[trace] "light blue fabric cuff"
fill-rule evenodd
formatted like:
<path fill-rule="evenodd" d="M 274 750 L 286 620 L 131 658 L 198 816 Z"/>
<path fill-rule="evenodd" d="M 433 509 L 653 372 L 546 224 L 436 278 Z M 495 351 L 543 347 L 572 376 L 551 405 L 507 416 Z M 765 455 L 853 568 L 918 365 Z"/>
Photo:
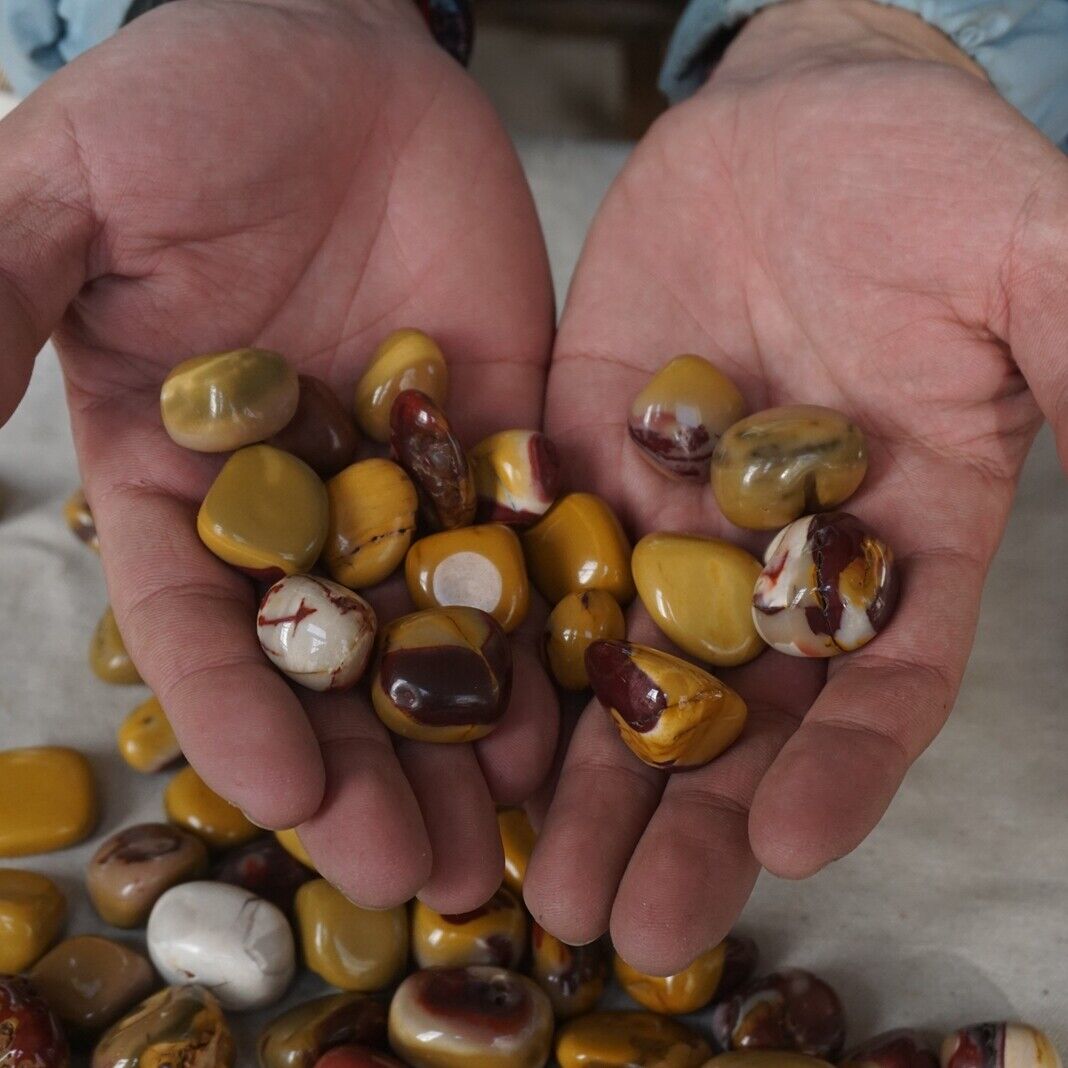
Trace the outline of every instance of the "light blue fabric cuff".
<path fill-rule="evenodd" d="M 999 92 L 1052 140 L 1068 149 L 1068 0 L 878 0 L 914 12 L 947 35 L 982 66 Z M 695 92 L 707 78 L 714 60 L 712 45 L 720 35 L 775 0 L 691 0 L 674 32 L 660 78 L 660 87 L 673 103 Z"/>

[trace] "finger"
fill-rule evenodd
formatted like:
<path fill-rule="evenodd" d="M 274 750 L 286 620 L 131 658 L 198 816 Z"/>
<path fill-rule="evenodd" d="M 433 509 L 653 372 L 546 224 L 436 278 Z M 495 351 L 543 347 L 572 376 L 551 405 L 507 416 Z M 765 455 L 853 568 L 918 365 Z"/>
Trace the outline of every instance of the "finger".
<path fill-rule="evenodd" d="M 539 831 L 543 825 L 556 790 L 570 744 L 582 713 L 588 703 L 588 693 L 561 692 L 557 696 L 559 714 L 556 746 L 548 774 L 528 800 L 524 807 L 535 830 Z"/>

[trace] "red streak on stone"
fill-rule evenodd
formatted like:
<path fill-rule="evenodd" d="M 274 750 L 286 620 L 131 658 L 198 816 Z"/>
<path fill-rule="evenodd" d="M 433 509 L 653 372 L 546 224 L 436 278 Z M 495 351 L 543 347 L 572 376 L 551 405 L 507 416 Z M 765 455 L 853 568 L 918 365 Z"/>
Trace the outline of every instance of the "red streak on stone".
<path fill-rule="evenodd" d="M 295 628 L 305 619 L 311 615 L 316 613 L 317 609 L 308 607 L 302 597 L 299 607 L 294 614 L 288 616 L 269 618 L 263 614 L 259 615 L 257 621 L 259 626 L 278 626 L 284 623 L 293 623 Z"/>

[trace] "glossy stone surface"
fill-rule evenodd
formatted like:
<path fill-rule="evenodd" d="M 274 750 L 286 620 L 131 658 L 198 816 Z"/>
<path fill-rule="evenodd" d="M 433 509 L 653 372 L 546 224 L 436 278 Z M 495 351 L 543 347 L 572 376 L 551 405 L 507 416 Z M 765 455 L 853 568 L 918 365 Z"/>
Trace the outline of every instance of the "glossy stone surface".
<path fill-rule="evenodd" d="M 624 742 L 643 762 L 662 769 L 695 767 L 709 762 L 730 746 L 744 730 L 748 708 L 741 697 L 714 676 L 681 659 L 652 648 L 631 642 L 597 641 L 586 652 L 586 668 L 597 699 L 611 715 Z"/>
<path fill-rule="evenodd" d="M 714 666 L 738 666 L 756 657 L 765 647 L 752 618 L 752 589 L 761 572 L 761 562 L 741 548 L 721 539 L 655 532 L 642 538 L 635 546 L 632 559 L 633 575 L 641 601 L 661 631 L 685 653 Z"/>
<path fill-rule="evenodd" d="M 315 870 L 314 863 L 295 829 L 285 829 L 274 832 L 276 839 L 292 856 L 309 869 Z"/>
<path fill-rule="evenodd" d="M 673 1019 L 646 1012 L 595 1012 L 572 1020 L 558 1032 L 556 1040 L 556 1056 L 561 1068 L 700 1068 L 712 1053 L 709 1046 L 700 1035 Z"/>
<path fill-rule="evenodd" d="M 835 1060 L 841 1051 L 845 1036 L 844 1010 L 835 991 L 818 977 L 799 969 L 785 969 L 753 981 L 728 999 L 719 1003 L 713 1011 L 710 1028 L 721 1049 L 762 1049 L 792 1051 Z"/>
<path fill-rule="evenodd" d="M 413 1068 L 543 1068 L 551 1051 L 553 1023 L 552 1008 L 546 996 L 532 981 L 511 971 L 488 966 L 421 970 L 409 976 L 397 989 L 389 1009 L 389 1036 L 392 1049 Z"/>
<path fill-rule="evenodd" d="M 208 991 L 197 984 L 167 987 L 148 998 L 104 1034 L 93 1051 L 92 1068 L 231 1068 L 235 1060 L 235 1045 L 218 1000 Z"/>
<path fill-rule="evenodd" d="M 353 1043 L 377 1046 L 384 1042 L 386 1031 L 386 1007 L 381 1001 L 355 991 L 319 997 L 296 1005 L 267 1024 L 258 1039 L 258 1057 L 261 1068 L 312 1068 L 328 1049 Z"/>
<path fill-rule="evenodd" d="M 604 590 L 587 590 L 580 593 L 569 593 L 554 607 L 547 620 L 543 645 L 545 660 L 556 683 L 567 690 L 577 692 L 588 688 L 589 682 L 585 664 L 585 652 L 593 642 L 599 640 L 621 640 L 625 637 L 626 625 L 622 610 L 613 596 Z"/>
<path fill-rule="evenodd" d="M 702 1068 L 833 1068 L 828 1061 L 802 1054 L 785 1051 L 755 1050 L 745 1050 L 723 1053 L 708 1061 Z"/>
<path fill-rule="evenodd" d="M 840 1063 L 838 1068 L 939 1068 L 939 1058 L 920 1034 L 910 1030 L 896 1030 L 875 1036 L 848 1053 Z"/>
<path fill-rule="evenodd" d="M 603 995 L 608 975 L 609 950 L 604 939 L 582 946 L 569 946 L 547 932 L 535 922 L 531 924 L 532 965 L 530 974 L 549 998 L 557 1019 L 567 1019 L 593 1011 Z"/>
<path fill-rule="evenodd" d="M 498 810 L 497 816 L 504 856 L 504 884 L 521 898 L 526 871 L 536 840 L 536 835 L 525 812 L 521 808 L 507 807 Z"/>
<path fill-rule="evenodd" d="M 64 518 L 71 532 L 91 550 L 98 553 L 100 550 L 98 533 L 94 519 L 83 490 L 79 487 L 66 500 L 63 510 Z"/>
<path fill-rule="evenodd" d="M 70 1062 L 69 1046 L 54 1012 L 29 980 L 15 976 L 0 976 L 0 1068 L 67 1068 Z"/>
<path fill-rule="evenodd" d="M 439 406 L 445 405 L 448 389 L 448 371 L 443 352 L 430 336 L 417 329 L 405 328 L 393 332 L 381 342 L 357 386 L 355 393 L 355 414 L 361 429 L 376 442 L 387 443 L 390 439 L 390 414 L 397 395 L 406 390 L 418 390 L 427 395 Z"/>
<path fill-rule="evenodd" d="M 0 857 L 12 857 L 56 851 L 73 845 L 87 838 L 96 825 L 98 810 L 97 793 L 91 767 L 82 754 L 70 748 L 55 746 L 43 746 L 0 750 Z"/>
<path fill-rule="evenodd" d="M 722 436 L 713 453 L 711 477 L 713 492 L 724 516 L 739 527 L 762 530 L 775 530 L 808 513 L 831 510 L 849 498 L 859 486 L 867 470 L 867 450 L 864 435 L 847 417 L 831 409 L 815 406 L 789 406 L 763 410 L 737 422 Z"/>
<path fill-rule="evenodd" d="M 124 719 L 117 732 L 116 739 L 119 752 L 127 764 L 133 769 L 146 774 L 157 772 L 180 758 L 182 754 L 176 735 L 159 701 L 154 695 L 139 705 Z"/>
<path fill-rule="evenodd" d="M 295 973 L 295 952 L 292 932 L 286 917 L 277 907 L 237 886 L 207 881 L 183 883 L 163 893 L 151 911 L 147 927 L 147 946 L 153 962 L 166 983 L 198 983 L 212 990 L 224 1008 L 244 1010 L 271 1005 L 284 995 Z"/>
<path fill-rule="evenodd" d="M 64 1025 L 77 1033 L 90 1034 L 103 1030 L 151 992 L 156 985 L 156 976 L 149 961 L 140 954 L 115 941 L 97 936 L 79 936 L 64 940 L 44 956 L 31 971 L 29 977 Z"/>
<path fill-rule="evenodd" d="M 851 514 L 840 512 L 805 517 L 785 527 L 766 550 L 764 567 L 753 589 L 752 618 L 763 639 L 778 651 L 800 657 L 830 657 L 861 648 L 888 624 L 896 605 L 900 586 L 892 549 Z"/>
<path fill-rule="evenodd" d="M 529 608 L 530 592 L 522 548 L 516 535 L 507 527 L 494 523 L 460 528 L 431 535 L 416 542 L 408 552 L 405 563 L 405 576 L 409 595 L 417 609 L 456 605 L 478 608 L 494 617 L 507 634 L 523 623 Z"/>
<path fill-rule="evenodd" d="M 474 479 L 468 460 L 443 411 L 425 394 L 417 390 L 405 390 L 397 396 L 391 411 L 391 445 L 394 454 L 415 485 L 419 495 L 421 511 L 428 526 L 434 530 L 449 530 L 468 525 L 474 521 L 477 501 Z"/>
<path fill-rule="evenodd" d="M 417 494 L 412 482 L 398 465 L 385 459 L 370 459 L 353 464 L 331 479 L 326 486 L 329 502 L 329 530 L 323 552 L 323 560 L 335 581 L 349 588 L 358 589 L 373 585 L 387 578 L 403 560 L 416 529 Z"/>
<path fill-rule="evenodd" d="M 40 873 L 11 868 L 0 868 L 0 974 L 20 972 L 26 969 L 41 957 L 57 938 L 65 923 L 67 912 L 65 897 L 53 881 Z"/>
<path fill-rule="evenodd" d="M 256 839 L 223 855 L 212 870 L 212 878 L 216 881 L 239 886 L 272 903 L 288 915 L 292 912 L 296 891 L 313 877 L 313 872 L 292 856 L 274 836 Z"/>
<path fill-rule="evenodd" d="M 617 518 L 603 499 L 588 493 L 572 493 L 562 498 L 532 527 L 523 533 L 522 541 L 531 580 L 548 602 L 555 605 L 570 593 L 580 593 L 592 589 L 606 590 L 621 604 L 627 604 L 635 595 L 630 566 L 631 546 Z"/>
<path fill-rule="evenodd" d="M 468 742 L 485 736 L 495 728 L 507 708 L 512 682 L 512 651 L 501 628 L 489 615 L 474 608 L 451 607 L 425 610 L 393 621 L 383 630 L 371 688 L 373 708 L 389 729 L 411 739 L 439 742 Z"/>
<path fill-rule="evenodd" d="M 224 849 L 236 847 L 261 835 L 263 831 L 250 822 L 240 810 L 212 791 L 191 766 L 187 766 L 173 776 L 164 792 L 164 806 L 167 817 L 171 822 L 193 833 L 213 849 Z"/>
<path fill-rule="evenodd" d="M 746 414 L 745 402 L 734 383 L 714 365 L 700 356 L 688 354 L 674 357 L 654 375 L 633 401 L 628 415 L 628 432 L 643 456 L 660 470 L 675 478 L 691 481 L 700 481 L 708 477 L 713 451 L 722 434 Z"/>
<path fill-rule="evenodd" d="M 334 691 L 348 689 L 358 681 L 365 671 L 372 652 L 378 622 L 373 609 L 362 597 L 337 583 L 310 575 L 292 575 L 281 579 L 266 591 L 257 613 L 257 635 L 263 651 L 275 666 L 293 681 L 314 691 Z"/>
<path fill-rule="evenodd" d="M 289 423 L 297 410 L 299 395 L 298 376 L 282 355 L 268 350 L 245 348 L 227 352 L 197 356 L 179 363 L 168 375 L 161 388 L 160 407 L 164 426 L 171 439 L 183 447 L 202 452 L 224 452 L 262 441 L 281 430 Z"/>
<path fill-rule="evenodd" d="M 351 463 L 355 458 L 359 443 L 359 435 L 353 420 L 330 387 L 319 378 L 308 375 L 299 375 L 299 401 L 294 415 L 287 425 L 272 437 L 268 443 L 298 457 L 311 467 L 322 478 L 329 478 Z"/>
<path fill-rule="evenodd" d="M 409 937 L 408 914 L 403 906 L 382 910 L 368 910 L 355 905 L 324 879 L 317 879 L 303 885 L 296 894 L 295 913 L 305 966 L 339 989 L 366 992 L 381 990 L 395 982 L 403 972 L 408 957 Z"/>
<path fill-rule="evenodd" d="M 525 952 L 527 941 L 527 917 L 520 900 L 507 888 L 502 887 L 482 906 L 463 914 L 443 915 L 418 900 L 414 902 L 412 916 L 412 950 L 416 963 L 422 968 L 441 966 L 494 965 L 504 968 L 517 968 Z"/>
<path fill-rule="evenodd" d="M 91 900 L 101 918 L 114 927 L 131 928 L 144 925 L 155 902 L 165 891 L 180 883 L 201 878 L 207 872 L 208 856 L 204 843 L 187 831 L 166 824 L 147 823 L 130 826 L 106 838 L 89 861 L 86 874 L 86 887 Z"/>
<path fill-rule="evenodd" d="M 560 467 L 558 454 L 552 441 L 540 432 L 525 430 L 507 430 L 492 435 L 475 446 L 469 453 L 469 461 L 473 471 L 478 501 L 477 514 L 479 522 L 501 523 L 512 526 L 525 526 L 535 521 L 546 512 L 555 500 L 560 488 Z"/>
<path fill-rule="evenodd" d="M 969 1026 L 949 1035 L 942 1044 L 940 1058 L 942 1068 L 1062 1068 L 1060 1056 L 1048 1037 L 1038 1029 L 1022 1023 L 996 1022 Z"/>
<path fill-rule="evenodd" d="M 333 1048 L 322 1056 L 316 1063 L 315 1068 L 406 1068 L 399 1061 L 389 1055 L 358 1046 L 350 1045 Z"/>
<path fill-rule="evenodd" d="M 91 639 L 88 657 L 90 666 L 94 674 L 103 681 L 115 685 L 130 685 L 139 684 L 143 681 L 127 650 L 110 605 L 105 610 L 97 624 Z"/>

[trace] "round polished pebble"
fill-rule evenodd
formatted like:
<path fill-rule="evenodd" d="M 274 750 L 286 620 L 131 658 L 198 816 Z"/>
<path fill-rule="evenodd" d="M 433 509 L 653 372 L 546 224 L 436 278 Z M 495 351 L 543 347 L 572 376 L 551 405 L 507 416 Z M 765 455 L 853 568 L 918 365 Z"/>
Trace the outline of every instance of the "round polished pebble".
<path fill-rule="evenodd" d="M 91 901 L 103 920 L 115 927 L 128 928 L 143 926 L 157 899 L 167 890 L 180 883 L 201 878 L 207 872 L 208 856 L 204 843 L 190 832 L 166 824 L 146 823 L 125 828 L 106 839 L 95 852 L 87 867 L 86 886 Z"/>
<path fill-rule="evenodd" d="M 675 478 L 700 482 L 708 477 L 713 451 L 722 434 L 745 415 L 746 404 L 734 383 L 708 360 L 696 355 L 687 354 L 675 357 L 657 372 L 632 402 L 628 418 L 628 432 L 643 456 L 660 470 Z"/>
<path fill-rule="evenodd" d="M 85 935 L 67 939 L 56 946 L 39 961 L 28 976 L 64 1025 L 81 1034 L 91 1034 L 103 1030 L 151 992 L 156 985 L 156 976 L 149 961 L 140 954 L 115 941 L 97 936 Z"/>
<path fill-rule="evenodd" d="M 12 975 L 6 976 L 0 975 L 0 1068 L 68 1068 L 70 1056 L 68 1043 L 55 1013 L 29 980 Z"/>
<path fill-rule="evenodd" d="M 91 669 L 98 678 L 105 682 L 115 685 L 132 685 L 141 683 L 142 679 L 127 650 L 112 610 L 109 605 L 99 620 L 91 639 L 88 658 Z"/>
<path fill-rule="evenodd" d="M 498 810 L 497 816 L 504 856 L 504 867 L 503 880 L 505 885 L 521 898 L 526 871 L 536 840 L 536 834 L 525 812 L 521 808 L 507 807 Z"/>
<path fill-rule="evenodd" d="M 586 665 L 591 684 L 601 705 L 609 712 L 624 742 L 641 761 L 660 769 L 681 769 L 706 764 L 732 745 L 744 729 L 748 707 L 737 693 L 708 673 L 683 660 L 647 646 L 621 641 L 596 641 L 586 651 Z"/>
<path fill-rule="evenodd" d="M 231 1068 L 235 1060 L 235 1044 L 217 997 L 199 985 L 169 986 L 149 997 L 105 1033 L 94 1048 L 91 1068 Z"/>
<path fill-rule="evenodd" d="M 418 390 L 427 395 L 439 406 L 445 405 L 448 389 L 448 370 L 442 351 L 430 336 L 417 329 L 405 328 L 393 332 L 381 342 L 356 388 L 355 395 L 355 411 L 357 420 L 364 433 L 377 442 L 386 443 L 390 441 L 390 413 L 397 395 L 406 390 Z"/>
<path fill-rule="evenodd" d="M 166 983 L 200 983 L 213 991 L 225 1009 L 245 1010 L 271 1005 L 282 997 L 296 973 L 293 935 L 286 917 L 277 907 L 239 887 L 215 882 L 188 882 L 172 888 L 161 896 L 151 911 L 147 927 L 147 945 L 153 962 Z"/>
<path fill-rule="evenodd" d="M 409 939 L 408 913 L 403 906 L 382 910 L 368 910 L 355 905 L 324 879 L 317 879 L 303 885 L 296 894 L 295 913 L 305 966 L 339 989 L 368 992 L 381 990 L 395 982 L 403 972 L 408 957 Z"/>
<path fill-rule="evenodd" d="M 530 601 L 529 586 L 522 548 L 516 535 L 507 527 L 494 523 L 443 531 L 421 539 L 410 548 L 405 561 L 405 577 L 409 594 L 416 609 L 457 605 L 478 608 L 494 617 L 507 634 L 513 631 L 526 619 Z"/>
<path fill-rule="evenodd" d="M 257 613 L 257 635 L 263 651 L 275 666 L 292 680 L 313 691 L 335 691 L 349 689 L 363 675 L 372 653 L 377 627 L 377 620 L 373 609 L 362 597 L 337 583 L 310 575 L 292 575 L 281 579 L 266 591 Z"/>
<path fill-rule="evenodd" d="M 747 1050 L 723 1053 L 708 1061 L 702 1068 L 833 1068 L 827 1061 L 802 1054 L 785 1051 L 755 1050 Z"/>
<path fill-rule="evenodd" d="M 300 1003 L 269 1022 L 260 1034 L 257 1045 L 260 1068 L 312 1068 L 328 1049 L 353 1043 L 377 1046 L 384 1042 L 386 1035 L 386 1006 L 379 1000 L 355 991 L 324 996 Z"/>
<path fill-rule="evenodd" d="M 762 1049 L 792 1051 L 835 1060 L 841 1051 L 845 1036 L 844 1010 L 835 991 L 818 977 L 799 969 L 787 969 L 755 980 L 715 1007 L 711 1019 L 711 1032 L 721 1049 Z"/>
<path fill-rule="evenodd" d="M 23 971 L 39 959 L 58 937 L 66 920 L 67 908 L 63 894 L 52 880 L 35 872 L 9 868 L 0 868 L 0 973 L 13 973 Z"/>
<path fill-rule="evenodd" d="M 620 640 L 625 637 L 626 625 L 622 610 L 612 594 L 602 590 L 587 590 L 581 593 L 569 593 L 554 608 L 547 620 L 543 646 L 546 661 L 554 679 L 564 689 L 575 692 L 588 688 L 589 682 L 585 664 L 585 652 L 593 642 L 599 640 Z"/>
<path fill-rule="evenodd" d="M 700 1035 L 673 1019 L 646 1012 L 595 1012 L 573 1019 L 558 1032 L 556 1040 L 556 1057 L 561 1068 L 700 1068 L 711 1055 L 709 1046 Z"/>
<path fill-rule="evenodd" d="M 608 592 L 621 604 L 629 603 L 635 594 L 630 565 L 631 547 L 616 515 L 602 499 L 588 493 L 572 493 L 560 499 L 534 526 L 522 534 L 522 542 L 531 579 L 546 600 L 555 605 L 569 594 L 597 588 Z"/>
<path fill-rule="evenodd" d="M 464 968 L 438 968 L 416 972 L 405 979 L 395 993 L 389 1009 L 389 1039 L 394 1052 L 414 1068 L 542 1068 L 550 1056 L 553 1026 L 552 1008 L 545 994 L 528 978 L 506 970 L 488 966 L 473 966 Z"/>
<path fill-rule="evenodd" d="M 888 1032 L 875 1036 L 851 1051 L 840 1063 L 839 1068 L 939 1068 L 939 1059 L 936 1053 L 917 1032 L 903 1029 Z"/>
<path fill-rule="evenodd" d="M 71 532 L 91 550 L 98 553 L 100 550 L 98 533 L 93 515 L 87 501 L 83 490 L 79 488 L 66 500 L 63 511 L 65 520 Z"/>
<path fill-rule="evenodd" d="M 994 1022 L 975 1025 L 963 1028 L 948 1036 L 942 1044 L 940 1058 L 942 1068 L 1061 1068 L 1060 1056 L 1048 1037 L 1041 1031 L 1027 1024 L 1008 1022 Z"/>
<path fill-rule="evenodd" d="M 158 699 L 153 695 L 138 706 L 124 719 L 117 732 L 116 738 L 119 751 L 126 763 L 133 769 L 146 774 L 157 772 L 180 758 L 182 754 L 176 735 Z"/>
<path fill-rule="evenodd" d="M 168 374 L 161 389 L 160 406 L 164 427 L 173 441 L 186 448 L 203 452 L 225 452 L 261 441 L 283 429 L 291 420 L 297 410 L 299 395 L 298 375 L 281 355 L 264 349 L 245 348 L 227 352 L 197 356 L 181 362 Z"/>
<path fill-rule="evenodd" d="M 296 830 L 291 828 L 276 831 L 275 836 L 277 840 L 295 859 L 308 868 L 314 871 L 316 867 Z"/>
<path fill-rule="evenodd" d="M 401 1063 L 389 1055 L 373 1051 L 363 1047 L 349 1045 L 334 1048 L 322 1056 L 316 1063 L 315 1068 L 406 1068 Z"/>
<path fill-rule="evenodd" d="M 532 977 L 548 996 L 557 1019 L 568 1019 L 593 1011 L 603 995 L 607 981 L 609 953 L 605 940 L 601 939 L 583 946 L 570 946 L 551 935 L 535 922 L 531 925 Z"/>
<path fill-rule="evenodd" d="M 241 887 L 275 905 L 288 915 L 292 912 L 297 890 L 314 877 L 314 873 L 292 856 L 274 836 L 256 839 L 223 855 L 212 870 L 212 880 Z"/>
<path fill-rule="evenodd" d="M 452 743 L 473 741 L 490 733 L 498 724 L 508 706 L 512 679 L 512 652 L 506 637 L 494 618 L 475 608 L 451 607 L 426 610 L 396 619 L 383 630 L 371 688 L 372 705 L 382 721 L 393 732 L 417 740 Z"/>
<path fill-rule="evenodd" d="M 473 472 L 478 502 L 477 518 L 479 522 L 501 523 L 512 526 L 525 526 L 537 520 L 555 501 L 560 485 L 560 465 L 556 449 L 550 439 L 540 432 L 525 430 L 507 430 L 493 435 L 476 445 L 468 455 Z"/>
<path fill-rule="evenodd" d="M 417 493 L 410 479 L 398 465 L 386 459 L 369 459 L 349 466 L 326 483 L 329 502 L 329 528 L 323 552 L 323 560 L 334 580 L 351 589 L 361 589 L 381 582 L 393 572 L 405 557 L 416 529 Z"/>
<path fill-rule="evenodd" d="M 863 432 L 841 413 L 819 406 L 789 406 L 763 410 L 737 422 L 724 433 L 714 451 L 711 472 L 711 486 L 724 517 L 739 527 L 761 530 L 776 530 L 807 513 L 830 510 L 847 500 L 858 488 L 867 470 L 867 450 Z"/>
<path fill-rule="evenodd" d="M 98 813 L 97 791 L 89 762 L 81 753 L 66 747 L 45 746 L 0 750 L 0 857 L 14 857 L 60 850 L 81 842 L 91 834 L 96 824 Z"/>
<path fill-rule="evenodd" d="M 896 605 L 900 583 L 891 548 L 851 515 L 840 511 L 804 517 L 784 528 L 767 548 L 764 568 L 757 579 L 752 596 L 752 618 L 763 639 L 779 652 L 801 657 L 830 657 L 861 648 L 887 625 Z"/>
<path fill-rule="evenodd" d="M 294 455 L 305 462 L 322 478 L 331 477 L 353 461 L 359 445 L 359 435 L 354 423 L 335 394 L 325 382 L 315 376 L 299 375 L 299 400 L 295 414 L 286 426 L 272 437 L 268 443 Z"/>
<path fill-rule="evenodd" d="M 240 810 L 212 791 L 191 766 L 187 766 L 173 776 L 164 792 L 164 806 L 167 817 L 171 822 L 193 833 L 213 849 L 224 849 L 236 847 L 261 835 L 263 831 L 248 820 Z"/>
<path fill-rule="evenodd" d="M 527 920 L 525 911 L 518 898 L 507 888 L 502 887 L 482 906 L 462 914 L 443 915 L 418 900 L 414 903 L 412 917 L 412 951 L 416 962 L 421 969 L 438 966 L 495 965 L 505 968 L 517 968 L 524 954 L 527 940 Z"/>

